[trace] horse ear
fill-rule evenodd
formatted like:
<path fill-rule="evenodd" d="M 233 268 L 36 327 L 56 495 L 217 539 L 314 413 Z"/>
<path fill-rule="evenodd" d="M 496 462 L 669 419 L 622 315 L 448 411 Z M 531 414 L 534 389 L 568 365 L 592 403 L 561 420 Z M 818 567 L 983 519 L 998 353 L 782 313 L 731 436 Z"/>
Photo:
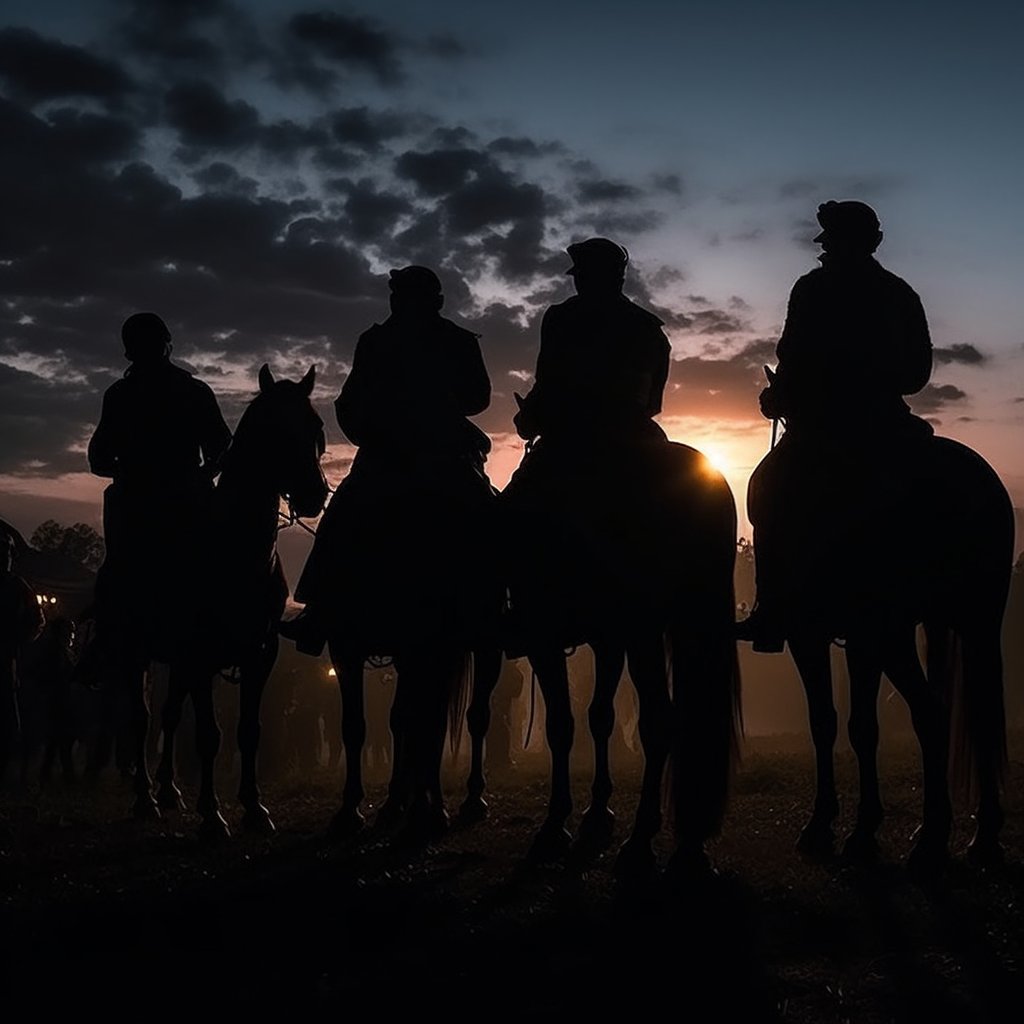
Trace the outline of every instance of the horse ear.
<path fill-rule="evenodd" d="M 268 364 L 265 363 L 259 370 L 258 379 L 261 392 L 266 392 L 273 387 L 275 381 Z"/>
<path fill-rule="evenodd" d="M 766 377 L 770 385 L 774 384 L 777 374 L 777 372 L 767 365 L 765 365 L 764 370 Z"/>
<path fill-rule="evenodd" d="M 307 397 L 311 395 L 315 381 L 315 372 L 316 368 L 314 363 L 309 369 L 300 382 L 300 386 Z"/>

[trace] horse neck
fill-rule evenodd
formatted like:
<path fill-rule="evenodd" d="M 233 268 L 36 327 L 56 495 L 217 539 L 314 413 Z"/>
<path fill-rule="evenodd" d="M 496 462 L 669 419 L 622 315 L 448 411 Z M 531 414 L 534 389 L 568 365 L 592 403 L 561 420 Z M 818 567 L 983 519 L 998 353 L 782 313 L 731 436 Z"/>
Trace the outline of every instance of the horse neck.
<path fill-rule="evenodd" d="M 218 508 L 226 538 L 234 550 L 262 557 L 270 557 L 275 549 L 279 518 L 280 498 L 277 484 L 267 477 L 264 464 L 257 458 L 241 458 L 237 456 L 226 464 L 217 484 Z"/>

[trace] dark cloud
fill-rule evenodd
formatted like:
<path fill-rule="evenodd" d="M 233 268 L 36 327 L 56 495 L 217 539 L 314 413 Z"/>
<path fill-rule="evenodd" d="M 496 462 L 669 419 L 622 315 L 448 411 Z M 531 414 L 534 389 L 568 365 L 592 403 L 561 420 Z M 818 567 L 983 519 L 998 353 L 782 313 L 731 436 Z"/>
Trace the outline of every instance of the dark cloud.
<path fill-rule="evenodd" d="M 370 19 L 331 12 L 322 12 L 296 14 L 289 20 L 289 30 L 294 39 L 302 43 L 312 51 L 345 68 L 370 72 L 381 84 L 394 85 L 403 80 L 404 73 L 399 55 L 400 41 L 397 35 L 386 30 Z"/>
<path fill-rule="evenodd" d="M 460 148 L 435 150 L 426 152 L 408 151 L 401 154 L 395 161 L 395 173 L 401 178 L 413 182 L 421 193 L 427 196 L 440 196 L 451 193 L 467 182 L 473 174 L 491 165 L 487 155 L 476 150 Z"/>
<path fill-rule="evenodd" d="M 493 153 L 506 156 L 536 159 L 540 157 L 564 152 L 564 148 L 560 143 L 552 142 L 541 143 L 526 137 L 502 136 L 488 143 L 487 149 Z"/>
<path fill-rule="evenodd" d="M 354 239 L 360 242 L 391 236 L 396 228 L 399 218 L 411 214 L 414 208 L 411 202 L 403 196 L 379 190 L 372 179 L 366 178 L 350 186 L 344 206 L 348 226 Z"/>
<path fill-rule="evenodd" d="M 712 358 L 706 353 L 685 356 L 673 360 L 666 398 L 666 412 L 671 415 L 698 416 L 727 419 L 752 420 L 760 416 L 758 398 L 760 392 L 766 385 L 763 366 L 774 361 L 775 340 L 758 339 L 746 343 L 735 353 L 723 358 Z"/>
<path fill-rule="evenodd" d="M 69 97 L 88 97 L 111 101 L 119 100 L 136 88 L 133 80 L 116 62 L 96 56 L 82 48 L 43 38 L 29 29 L 12 27 L 0 30 L 0 77 L 14 96 L 24 97 L 30 102 Z"/>
<path fill-rule="evenodd" d="M 948 347 L 937 347 L 933 349 L 933 356 L 936 363 L 943 365 L 953 363 L 958 363 L 966 365 L 980 365 L 987 360 L 987 356 L 970 343 L 956 343 Z"/>
<path fill-rule="evenodd" d="M 924 389 L 916 394 L 907 398 L 908 403 L 914 412 L 920 415 L 925 415 L 937 413 L 951 403 L 961 401 L 967 398 L 967 393 L 955 385 L 949 384 L 938 385 L 930 383 Z"/>
<path fill-rule="evenodd" d="M 411 118 L 392 112 L 373 111 L 365 106 L 340 110 L 330 117 L 330 128 L 332 137 L 343 145 L 371 152 L 379 151 L 383 143 L 402 136 L 409 131 Z"/>
<path fill-rule="evenodd" d="M 0 473 L 17 472 L 47 476 L 84 468 L 82 454 L 72 451 L 84 441 L 88 425 L 98 413 L 95 392 L 84 382 L 69 385 L 65 382 L 58 384 L 32 373 L 17 369 L 0 362 Z"/>
<path fill-rule="evenodd" d="M 642 194 L 640 189 L 626 182 L 603 179 L 594 179 L 580 182 L 578 188 L 578 197 L 581 202 L 587 204 L 616 203 L 635 200 Z"/>
<path fill-rule="evenodd" d="M 118 27 L 119 34 L 129 53 L 146 64 L 180 76 L 208 76 L 220 79 L 234 61 L 246 64 L 258 59 L 269 59 L 269 52 L 260 40 L 255 26 L 239 5 L 222 0 L 119 0 L 124 15 Z"/>
<path fill-rule="evenodd" d="M 370 20 L 332 13 L 299 14 L 276 36 L 257 37 L 239 7 L 219 0 L 135 0 L 119 5 L 128 15 L 88 52 L 33 36 L 27 41 L 59 70 L 34 81 L 21 64 L 0 66 L 7 88 L 0 100 L 0 133 L 6 145 L 0 167 L 0 326 L 0 470 L 47 474 L 85 468 L 81 444 L 98 412 L 98 396 L 124 366 L 117 331 L 126 316 L 143 308 L 161 313 L 173 331 L 176 357 L 214 381 L 229 419 L 239 413 L 262 361 L 293 377 L 318 364 L 318 393 L 338 393 L 360 332 L 387 313 L 386 267 L 419 263 L 437 268 L 445 286 L 446 312 L 479 332 L 496 386 L 496 401 L 482 422 L 495 431 L 509 430 L 511 375 L 533 371 L 541 308 L 570 294 L 566 254 L 550 240 L 601 234 L 634 238 L 658 219 L 649 196 L 675 187 L 609 178 L 594 161 L 574 160 L 562 144 L 513 135 L 489 137 L 398 101 L 415 55 L 461 59 L 456 42 L 414 41 Z M 339 106 L 328 93 L 278 120 L 246 90 L 256 59 L 267 87 L 286 82 L 327 89 L 345 79 L 345 104 Z M 513 287 L 522 298 L 480 309 L 473 285 L 482 278 Z M 662 311 L 670 326 L 693 329 L 690 314 Z M 386 110 L 372 104 L 374 85 L 393 87 Z M 646 279 L 634 269 L 635 295 L 647 303 Z M 135 78 L 103 54 L 116 53 Z"/>
<path fill-rule="evenodd" d="M 184 145 L 220 149 L 236 149 L 252 144 L 258 139 L 260 131 L 260 115 L 252 105 L 242 100 L 229 101 L 212 83 L 204 81 L 190 81 L 176 84 L 166 92 L 165 100 L 167 123 L 178 132 Z"/>

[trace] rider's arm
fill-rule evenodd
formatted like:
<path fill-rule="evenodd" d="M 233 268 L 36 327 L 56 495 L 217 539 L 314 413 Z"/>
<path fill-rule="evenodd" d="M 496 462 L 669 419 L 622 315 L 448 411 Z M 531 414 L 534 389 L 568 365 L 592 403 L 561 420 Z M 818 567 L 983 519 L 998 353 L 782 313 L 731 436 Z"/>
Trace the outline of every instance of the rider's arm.
<path fill-rule="evenodd" d="M 923 389 L 930 379 L 933 362 L 933 349 L 926 317 L 919 296 L 908 286 L 907 290 L 909 294 L 907 298 L 897 383 L 901 395 L 912 395 Z"/>
<path fill-rule="evenodd" d="M 663 393 L 667 383 L 669 372 L 671 346 L 663 331 L 659 328 L 657 332 L 657 337 L 652 347 L 654 356 L 653 363 L 653 369 L 647 408 L 647 415 L 653 418 L 662 411 Z"/>
<path fill-rule="evenodd" d="M 490 405 L 491 385 L 477 338 L 468 332 L 460 335 L 460 347 L 458 363 L 455 369 L 455 385 L 453 396 L 458 414 L 462 416 L 472 416 L 484 411 Z"/>
<path fill-rule="evenodd" d="M 199 405 L 201 426 L 200 443 L 204 466 L 213 475 L 217 474 L 221 462 L 231 442 L 231 433 L 224 420 L 213 391 L 203 383 Z"/>
<path fill-rule="evenodd" d="M 560 352 L 560 332 L 558 307 L 552 305 L 544 314 L 541 325 L 541 338 L 533 385 L 525 397 L 519 403 L 519 410 L 513 420 L 519 436 L 526 440 L 532 440 L 543 433 L 550 423 L 553 401 L 558 391 L 558 379 L 562 371 Z"/>
<path fill-rule="evenodd" d="M 89 443 L 88 450 L 88 459 L 91 472 L 97 476 L 114 478 L 117 474 L 118 464 L 117 431 L 111 421 L 117 417 L 112 410 L 116 407 L 116 396 L 113 400 L 109 389 L 104 396 L 100 420 Z"/>

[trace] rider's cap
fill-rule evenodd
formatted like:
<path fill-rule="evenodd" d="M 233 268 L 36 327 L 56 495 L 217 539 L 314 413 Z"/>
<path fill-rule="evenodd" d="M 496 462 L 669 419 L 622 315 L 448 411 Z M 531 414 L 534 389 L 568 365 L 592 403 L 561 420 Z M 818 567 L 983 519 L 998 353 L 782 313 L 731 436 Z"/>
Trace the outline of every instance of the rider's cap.
<path fill-rule="evenodd" d="M 165 352 L 166 347 L 171 340 L 171 333 L 163 320 L 157 314 L 150 312 L 141 312 L 128 317 L 121 327 L 121 336 L 127 358 L 131 360 Z"/>
<path fill-rule="evenodd" d="M 389 287 L 392 292 L 401 292 L 405 294 L 417 294 L 434 296 L 442 294 L 442 287 L 439 279 L 435 273 L 427 267 L 413 265 L 404 268 L 391 270 L 389 277 Z"/>
<path fill-rule="evenodd" d="M 574 264 L 565 272 L 571 276 L 581 270 L 623 273 L 628 262 L 628 253 L 625 248 L 603 237 L 595 237 L 568 246 L 567 251 Z"/>
<path fill-rule="evenodd" d="M 823 241 L 826 232 L 850 238 L 862 238 L 866 240 L 874 240 L 880 229 L 880 223 L 876 213 L 870 206 L 862 202 L 853 200 L 841 201 L 831 200 L 819 206 L 817 213 L 817 219 L 823 230 L 812 240 L 817 243 Z"/>

